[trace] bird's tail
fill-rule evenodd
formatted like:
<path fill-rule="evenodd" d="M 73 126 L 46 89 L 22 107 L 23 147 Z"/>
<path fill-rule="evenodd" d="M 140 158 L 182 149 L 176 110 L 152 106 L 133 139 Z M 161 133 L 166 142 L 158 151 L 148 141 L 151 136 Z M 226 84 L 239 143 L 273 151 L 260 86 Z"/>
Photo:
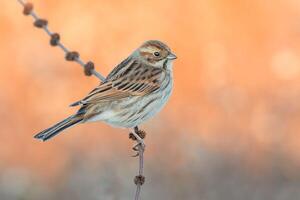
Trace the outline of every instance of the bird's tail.
<path fill-rule="evenodd" d="M 83 120 L 82 117 L 74 115 L 71 116 L 65 119 L 51 127 L 41 132 L 34 136 L 34 138 L 39 139 L 45 141 L 55 136 L 65 129 L 70 127 L 82 121 Z"/>

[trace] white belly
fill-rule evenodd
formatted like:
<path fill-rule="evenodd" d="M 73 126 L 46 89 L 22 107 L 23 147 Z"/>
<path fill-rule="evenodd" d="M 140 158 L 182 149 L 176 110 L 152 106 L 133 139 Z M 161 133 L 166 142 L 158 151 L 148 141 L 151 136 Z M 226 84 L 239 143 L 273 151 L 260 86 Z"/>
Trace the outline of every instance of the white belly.
<path fill-rule="evenodd" d="M 132 128 L 140 124 L 149 119 L 159 112 L 164 106 L 169 98 L 171 94 L 172 89 L 173 85 L 171 79 L 170 82 L 164 89 L 157 92 L 153 94 L 142 97 L 138 96 L 126 98 L 120 101 L 112 103 L 111 108 L 106 110 L 95 116 L 87 121 L 103 121 L 115 127 Z"/>

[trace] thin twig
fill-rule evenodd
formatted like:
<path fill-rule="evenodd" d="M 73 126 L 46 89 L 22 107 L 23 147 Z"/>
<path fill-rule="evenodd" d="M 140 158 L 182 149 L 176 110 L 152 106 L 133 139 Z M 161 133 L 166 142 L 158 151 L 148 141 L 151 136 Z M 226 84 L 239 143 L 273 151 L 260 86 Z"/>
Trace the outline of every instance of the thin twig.
<path fill-rule="evenodd" d="M 138 151 L 137 156 L 139 156 L 139 174 L 135 177 L 134 182 L 135 183 L 137 187 L 136 186 L 135 200 L 140 200 L 140 197 L 141 187 L 144 183 L 145 182 L 145 178 L 143 173 L 144 165 L 144 153 L 145 147 L 143 143 L 143 139 L 145 138 L 146 134 L 145 132 L 141 130 L 136 126 L 134 129 L 134 133 L 136 134 L 130 134 L 129 137 L 130 138 L 135 141 L 135 140 L 138 141 L 138 144 L 134 150 Z"/>
<path fill-rule="evenodd" d="M 143 147 L 140 145 L 138 145 L 139 162 L 139 172 L 138 179 L 144 179 L 143 173 L 144 151 Z M 142 184 L 143 180 L 138 180 L 140 181 L 134 181 L 137 182 L 136 184 L 137 188 L 136 186 L 135 200 L 139 200 L 140 198 L 140 193 Z"/>
<path fill-rule="evenodd" d="M 50 44 L 53 46 L 57 46 L 65 52 L 66 56 L 66 60 L 70 61 L 74 61 L 81 65 L 84 69 L 85 75 L 89 76 L 93 74 L 95 76 L 102 81 L 106 80 L 103 76 L 94 69 L 94 64 L 90 61 L 86 63 L 80 58 L 79 53 L 74 51 L 70 51 L 64 44 L 60 42 L 60 37 L 58 33 L 54 33 L 50 31 L 47 25 L 48 24 L 47 20 L 42 19 L 38 17 L 38 15 L 34 12 L 33 8 L 33 4 L 28 3 L 22 0 L 17 0 L 24 8 L 23 14 L 28 15 L 33 17 L 35 21 L 34 24 L 37 28 L 41 28 L 51 37 Z M 143 174 L 144 164 L 144 148 L 143 143 L 139 143 L 136 147 L 137 155 L 139 158 L 139 174 L 135 177 L 134 182 L 136 186 L 135 200 L 140 200 L 141 186 L 145 183 L 145 178 Z M 138 129 L 139 128 L 135 126 L 134 131 L 138 138 L 130 134 L 130 138 L 134 140 L 143 139 L 145 138 L 145 132 Z"/>
<path fill-rule="evenodd" d="M 34 25 L 39 28 L 42 28 L 51 38 L 51 42 L 50 42 L 52 46 L 57 46 L 64 51 L 66 55 L 66 59 L 69 61 L 75 61 L 85 69 L 85 74 L 89 76 L 89 75 L 93 74 L 95 76 L 103 82 L 106 78 L 103 76 L 94 69 L 94 65 L 91 61 L 86 63 L 82 60 L 77 52 L 71 52 L 64 44 L 60 42 L 60 38 L 58 34 L 50 31 L 47 25 L 47 21 L 40 18 L 38 16 L 34 11 L 33 9 L 33 5 L 24 1 L 25 0 L 17 0 L 24 8 L 23 14 L 32 16 L 35 21 Z M 54 38 L 53 39 L 54 35 L 59 37 Z M 67 56 L 71 56 L 71 58 L 69 57 Z"/>

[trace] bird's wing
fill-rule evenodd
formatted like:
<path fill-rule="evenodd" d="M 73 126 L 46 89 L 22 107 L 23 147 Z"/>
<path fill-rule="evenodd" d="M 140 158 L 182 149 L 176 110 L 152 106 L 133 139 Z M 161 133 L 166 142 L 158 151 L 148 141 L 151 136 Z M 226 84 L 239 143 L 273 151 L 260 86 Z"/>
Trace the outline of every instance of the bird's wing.
<path fill-rule="evenodd" d="M 165 74 L 162 69 L 150 66 L 145 66 L 145 64 L 136 61 L 130 60 L 125 60 L 110 73 L 107 78 L 105 82 L 102 83 L 88 94 L 85 98 L 80 101 L 73 104 L 73 106 L 83 104 L 83 105 L 97 103 L 103 101 L 113 101 L 132 96 L 143 96 L 153 92 L 159 88 Z"/>

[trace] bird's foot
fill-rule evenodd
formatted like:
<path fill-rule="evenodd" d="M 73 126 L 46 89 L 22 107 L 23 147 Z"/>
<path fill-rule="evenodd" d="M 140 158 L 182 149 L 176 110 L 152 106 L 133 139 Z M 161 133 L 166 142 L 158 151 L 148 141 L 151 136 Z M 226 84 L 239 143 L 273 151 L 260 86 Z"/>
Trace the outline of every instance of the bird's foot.
<path fill-rule="evenodd" d="M 132 148 L 136 153 L 131 157 L 136 157 L 140 155 L 140 151 L 144 152 L 145 150 L 145 148 L 146 146 L 144 142 L 142 143 L 138 143 L 133 146 Z"/>
<path fill-rule="evenodd" d="M 146 146 L 143 139 L 145 138 L 146 134 L 146 132 L 138 129 L 139 128 L 135 127 L 133 133 L 132 131 L 129 135 L 129 138 L 133 140 L 133 141 L 137 141 L 137 144 L 133 146 L 132 150 L 136 151 L 136 154 L 132 156 L 135 157 L 139 156 L 140 151 L 144 151 Z"/>

